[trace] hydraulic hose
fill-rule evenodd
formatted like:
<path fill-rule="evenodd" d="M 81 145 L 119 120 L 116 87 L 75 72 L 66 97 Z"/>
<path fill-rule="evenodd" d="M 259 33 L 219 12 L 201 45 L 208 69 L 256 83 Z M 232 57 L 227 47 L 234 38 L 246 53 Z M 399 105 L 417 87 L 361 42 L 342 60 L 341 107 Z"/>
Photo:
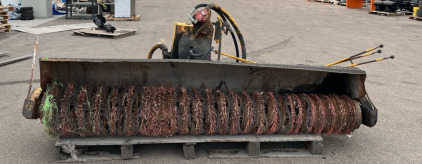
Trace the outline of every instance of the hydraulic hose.
<path fill-rule="evenodd" d="M 236 53 L 236 57 L 239 57 L 239 50 L 237 40 L 233 31 L 231 27 L 229 25 L 229 31 L 231 35 L 235 48 Z M 227 22 L 227 18 L 223 15 L 221 13 L 217 12 L 217 14 L 219 14 L 223 21 L 223 22 Z M 239 60 L 236 60 L 236 62 L 239 62 Z"/>
<path fill-rule="evenodd" d="M 162 51 L 162 55 L 165 57 L 169 58 L 171 57 L 171 53 L 168 52 L 168 50 L 167 46 L 163 45 L 165 44 L 160 43 L 159 44 L 155 44 L 150 50 L 148 54 L 147 59 L 152 59 L 153 54 L 159 47 Z"/>
<path fill-rule="evenodd" d="M 210 8 L 216 12 L 220 14 L 219 15 L 221 14 L 228 19 L 228 20 L 233 27 L 236 32 L 240 42 L 242 51 L 242 58 L 246 59 L 246 47 L 244 39 L 242 34 L 239 29 L 237 24 L 228 12 L 223 8 L 215 4 L 210 4 Z"/>
<path fill-rule="evenodd" d="M 231 28 L 229 28 L 230 33 L 232 37 L 233 42 L 234 42 L 236 53 L 236 57 L 239 57 L 239 51 L 238 47 L 237 40 Z M 236 62 L 239 62 L 237 59 Z"/>
<path fill-rule="evenodd" d="M 214 48 L 212 45 L 210 48 L 205 51 L 201 53 L 199 53 L 197 54 L 192 51 L 194 50 L 190 50 L 190 54 L 189 59 L 190 57 L 191 56 L 198 57 L 203 56 L 203 60 L 204 59 L 208 56 L 208 54 L 212 53 L 211 52 Z"/>

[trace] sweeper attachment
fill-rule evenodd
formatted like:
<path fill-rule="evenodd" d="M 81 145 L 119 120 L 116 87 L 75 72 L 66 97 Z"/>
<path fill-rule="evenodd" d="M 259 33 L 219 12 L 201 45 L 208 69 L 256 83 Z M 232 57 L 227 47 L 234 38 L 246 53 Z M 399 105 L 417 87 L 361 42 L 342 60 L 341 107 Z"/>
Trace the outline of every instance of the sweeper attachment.
<path fill-rule="evenodd" d="M 243 38 L 236 24 L 226 11 L 215 5 L 199 5 L 188 15 L 194 25 L 176 25 L 175 36 L 171 53 L 163 43 L 156 44 L 147 56 L 151 59 L 155 49 L 161 49 L 164 60 L 137 59 L 133 60 L 104 59 L 74 59 L 40 58 L 41 88 L 35 89 L 27 100 L 30 105 L 24 106 L 23 115 L 29 119 L 40 119 L 47 134 L 52 137 L 79 139 L 66 142 L 59 142 L 58 146 L 67 146 L 66 150 L 71 150 L 71 144 L 82 143 L 86 145 L 116 144 L 165 143 L 218 142 L 235 142 L 258 141 L 260 135 L 268 138 L 264 141 L 275 141 L 283 136 L 293 136 L 298 141 L 301 136 L 293 134 L 350 134 L 362 124 L 373 127 L 377 120 L 377 110 L 371 102 L 366 92 L 364 83 L 366 76 L 365 72 L 357 68 L 293 65 L 254 64 L 246 58 L 246 50 Z M 216 62 L 211 60 L 212 45 L 210 31 L 214 31 L 215 39 L 221 48 L 221 37 L 224 31 L 231 32 L 237 54 L 231 58 L 246 63 L 228 62 Z M 219 14 L 217 23 L 210 23 L 209 17 L 212 9 Z M 216 52 L 219 58 L 222 53 L 219 47 Z M 237 44 L 236 35 L 239 40 L 241 53 Z M 105 138 L 113 138 L 111 142 L 106 142 Z M 100 137 L 97 141 L 91 137 Z"/>
<path fill-rule="evenodd" d="M 103 136 L 160 136 L 165 137 L 177 135 L 253 134 L 271 134 L 275 133 L 290 134 L 306 133 L 315 134 L 348 134 L 360 126 L 362 120 L 362 112 L 370 114 L 376 111 L 372 105 L 363 103 L 368 101 L 364 85 L 365 72 L 355 68 L 319 67 L 258 64 L 242 64 L 219 62 L 189 60 L 129 60 L 71 59 L 50 59 L 40 59 L 42 94 L 34 99 L 34 108 L 24 111 L 24 116 L 33 119 L 40 118 L 49 136 L 72 137 Z M 369 126 L 375 125 L 376 118 L 371 115 L 363 118 Z"/>

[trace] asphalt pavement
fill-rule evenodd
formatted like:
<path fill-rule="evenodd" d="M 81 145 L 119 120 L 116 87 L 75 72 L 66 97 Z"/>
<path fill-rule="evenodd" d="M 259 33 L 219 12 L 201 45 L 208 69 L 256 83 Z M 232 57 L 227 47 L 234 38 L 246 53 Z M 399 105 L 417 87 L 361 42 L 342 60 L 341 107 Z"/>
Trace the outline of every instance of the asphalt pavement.
<path fill-rule="evenodd" d="M 395 59 L 360 66 L 367 74 L 365 85 L 368 93 L 379 111 L 377 126 L 370 128 L 363 125 L 350 136 L 324 136 L 324 146 L 322 158 L 251 158 L 229 159 L 209 159 L 207 149 L 214 144 L 201 144 L 197 146 L 198 158 L 193 160 L 184 160 L 181 144 L 147 145 L 140 147 L 141 158 L 127 161 L 113 161 L 109 163 L 287 163 L 422 163 L 422 111 L 418 108 L 422 106 L 422 60 L 421 56 L 422 52 L 422 21 L 411 20 L 406 16 L 383 16 L 368 14 L 368 8 L 358 9 L 349 9 L 345 7 L 302 0 L 255 0 L 233 1 L 216 0 L 212 2 L 224 7 L 236 20 L 245 39 L 248 53 L 248 59 L 262 63 L 275 64 L 290 64 L 323 65 L 384 43 L 383 53 L 368 57 L 368 60 L 386 56 L 395 55 Z M 152 1 L 136 0 L 136 13 L 141 15 L 141 21 L 122 21 L 108 22 L 118 28 L 129 28 L 137 30 L 136 35 L 118 39 L 76 36 L 71 31 L 43 34 L 39 35 L 38 56 L 44 57 L 145 59 L 149 49 L 155 43 L 163 39 L 170 45 L 175 22 L 188 22 L 187 14 L 198 2 L 209 3 L 208 1 L 181 0 L 177 1 L 156 0 Z M 28 87 L 32 60 L 24 61 L 0 67 L 0 163 L 51 163 L 55 161 L 55 139 L 49 138 L 45 135 L 40 120 L 27 120 L 22 116 L 21 111 Z M 0 34 L 0 51 L 11 51 L 10 56 L 0 60 L 33 53 L 35 35 L 13 31 L 5 34 Z M 91 22 L 89 20 L 67 20 L 60 18 L 40 26 Z M 230 44 L 223 44 L 222 51 L 234 55 L 234 47 Z M 39 68 L 35 72 L 35 87 L 39 87 Z M 232 43 L 227 36 L 222 43 Z M 153 58 L 161 58 L 158 54 Z M 223 61 L 231 61 L 228 57 Z"/>

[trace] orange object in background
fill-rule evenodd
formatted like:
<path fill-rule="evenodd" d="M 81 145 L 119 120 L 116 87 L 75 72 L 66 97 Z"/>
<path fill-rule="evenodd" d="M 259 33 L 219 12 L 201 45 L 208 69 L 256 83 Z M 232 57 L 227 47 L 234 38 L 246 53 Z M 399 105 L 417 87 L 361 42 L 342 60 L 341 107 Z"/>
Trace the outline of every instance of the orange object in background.
<path fill-rule="evenodd" d="M 376 0 L 371 0 L 370 12 L 371 11 L 375 11 L 375 8 L 374 1 L 378 1 Z"/>
<path fill-rule="evenodd" d="M 349 8 L 362 8 L 364 0 L 347 0 L 346 3 L 346 7 Z"/>

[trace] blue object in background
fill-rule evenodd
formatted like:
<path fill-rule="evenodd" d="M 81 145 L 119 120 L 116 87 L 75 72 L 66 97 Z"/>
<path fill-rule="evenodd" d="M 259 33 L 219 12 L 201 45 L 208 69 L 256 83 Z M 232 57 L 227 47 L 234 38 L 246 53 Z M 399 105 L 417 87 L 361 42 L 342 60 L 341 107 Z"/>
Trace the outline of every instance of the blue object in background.
<path fill-rule="evenodd" d="M 52 6 L 52 11 L 53 13 L 51 14 L 56 15 L 62 15 L 67 14 L 65 12 L 57 11 L 56 8 L 56 4 L 53 3 Z"/>

